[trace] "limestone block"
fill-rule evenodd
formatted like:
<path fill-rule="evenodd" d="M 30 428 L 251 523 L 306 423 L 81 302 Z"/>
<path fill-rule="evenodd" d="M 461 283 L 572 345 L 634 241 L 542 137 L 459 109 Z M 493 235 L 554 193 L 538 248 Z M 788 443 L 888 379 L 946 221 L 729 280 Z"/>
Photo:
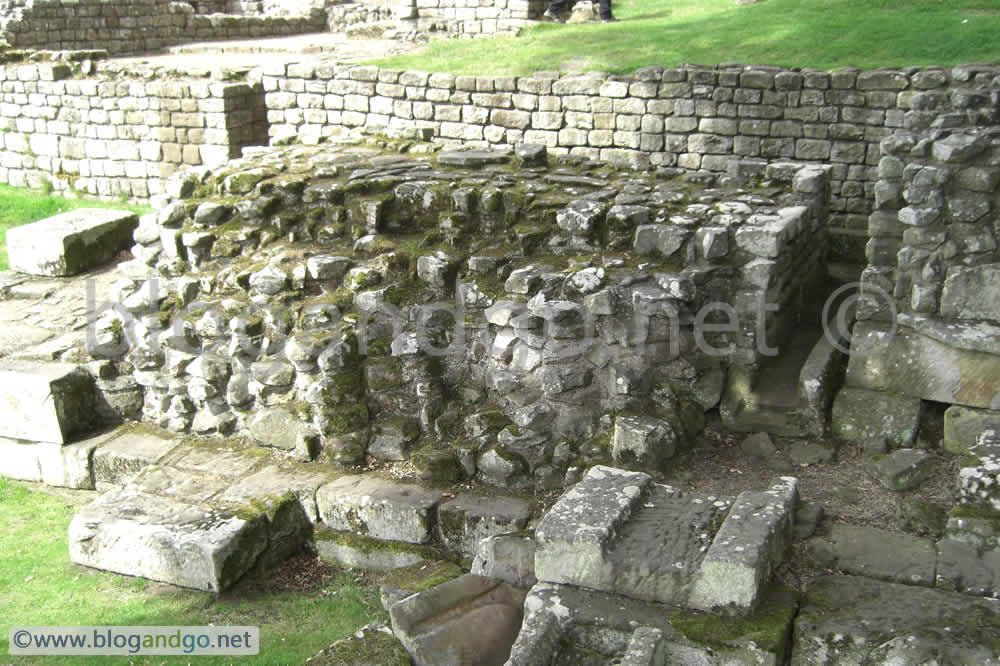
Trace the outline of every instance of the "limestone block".
<path fill-rule="evenodd" d="M 38 443 L 0 438 L 0 458 L 3 462 L 0 466 L 0 476 L 14 479 L 44 483 L 45 485 L 91 490 L 95 488 L 92 471 L 92 458 L 94 449 L 98 446 L 98 438 L 68 445 L 42 442 Z"/>
<path fill-rule="evenodd" d="M 325 527 L 318 527 L 314 535 L 314 543 L 320 559 L 342 566 L 374 571 L 386 571 L 414 566 L 437 560 L 441 555 L 431 547 L 400 542 L 387 542 L 347 532 L 336 531 Z"/>
<path fill-rule="evenodd" d="M 674 425 L 653 417 L 640 415 L 638 416 L 620 416 L 616 417 L 612 443 L 612 457 L 617 464 L 657 469 L 668 459 L 674 455 L 679 439 L 677 429 Z"/>
<path fill-rule="evenodd" d="M 390 606 L 389 612 L 394 634 L 400 639 L 417 666 L 461 666 L 465 664 L 500 665 L 506 662 L 521 625 L 525 593 L 496 579 L 467 574 L 441 585 L 408 597 Z"/>
<path fill-rule="evenodd" d="M 405 484 L 370 476 L 348 475 L 323 486 L 317 491 L 316 499 L 320 517 L 327 526 L 333 529 L 349 531 L 375 538 L 420 544 L 429 541 L 434 520 L 434 512 L 443 495 L 439 492 L 426 489 L 414 484 Z"/>
<path fill-rule="evenodd" d="M 949 538 L 937 541 L 936 587 L 974 596 L 1000 598 L 1000 550 L 987 550 L 983 552 L 975 545 Z"/>
<path fill-rule="evenodd" d="M 6 238 L 10 267 L 15 270 L 36 275 L 51 276 L 68 276 L 77 274 L 106 263 L 132 244 L 132 234 L 138 225 L 138 216 L 132 212 L 106 209 L 84 209 L 69 211 L 34 223 L 8 229 Z"/>
<path fill-rule="evenodd" d="M 960 319 L 991 320 L 1000 320 L 1000 263 L 968 267 L 955 266 L 949 269 L 941 294 L 940 314 L 944 317 Z"/>
<path fill-rule="evenodd" d="M 470 572 L 474 574 L 498 578 L 516 587 L 529 588 L 537 582 L 534 571 L 536 543 L 532 535 L 521 534 L 501 534 L 480 539 Z"/>
<path fill-rule="evenodd" d="M 289 494 L 296 498 L 304 514 L 312 524 L 319 521 L 319 514 L 316 502 L 316 493 L 319 488 L 330 481 L 333 474 L 307 465 L 282 464 L 284 465 L 269 465 L 237 481 L 218 496 L 219 501 L 235 504 L 246 504 L 256 498 L 273 497 Z"/>
<path fill-rule="evenodd" d="M 825 535 L 811 538 L 807 543 L 808 556 L 815 565 L 827 568 L 834 568 L 851 574 L 911 585 L 934 586 L 936 556 L 933 543 L 928 539 L 873 528 L 833 523 Z"/>
<path fill-rule="evenodd" d="M 85 371 L 76 366 L 65 364 L 7 360 L 0 363 L 0 436 L 39 442 L 64 443 L 75 435 L 86 432 L 95 426 L 93 380 Z"/>
<path fill-rule="evenodd" d="M 438 508 L 437 530 L 439 538 L 446 548 L 470 556 L 474 556 L 480 540 L 488 537 L 517 531 L 524 528 L 531 513 L 531 505 L 526 501 L 516 497 L 499 495 L 479 496 L 468 493 L 461 493 L 453 499 L 443 502 Z"/>
<path fill-rule="evenodd" d="M 669 257 L 679 250 L 692 234 L 691 230 L 679 226 L 658 224 L 640 225 L 636 228 L 633 245 L 636 253 L 642 255 L 650 255 L 658 253 L 664 257 Z"/>
<path fill-rule="evenodd" d="M 865 461 L 865 471 L 880 484 L 887 489 L 899 492 L 917 487 L 932 475 L 935 470 L 935 462 L 932 456 L 922 450 L 903 448 L 887 454 L 873 456 Z"/>
<path fill-rule="evenodd" d="M 688 600 L 691 607 L 707 610 L 730 608 L 745 613 L 753 610 L 760 600 L 764 586 L 784 557 L 784 553 L 791 541 L 795 506 L 798 496 L 796 478 L 783 476 L 764 492 L 745 492 L 740 494 L 715 537 L 702 562 Z"/>
<path fill-rule="evenodd" d="M 253 566 L 268 545 L 268 521 L 265 515 L 250 512 L 241 517 L 235 511 L 219 509 L 206 504 L 188 503 L 166 497 L 149 495 L 126 488 L 109 492 L 85 507 L 74 517 L 69 526 L 70 560 L 77 564 L 128 575 L 139 576 L 185 587 L 218 592 L 228 588 Z"/>
<path fill-rule="evenodd" d="M 980 433 L 986 430 L 995 430 L 1000 432 L 1000 412 L 989 410 L 980 410 L 954 405 L 946 410 L 944 416 L 944 434 L 942 442 L 942 448 L 949 453 L 958 454 L 966 454 L 976 443 Z"/>
<path fill-rule="evenodd" d="M 832 429 L 834 435 L 844 440 L 864 443 L 886 441 L 893 447 L 903 447 L 912 445 L 918 432 L 921 409 L 921 399 L 863 389 L 846 387 L 839 392 L 833 404 Z"/>
<path fill-rule="evenodd" d="M 995 511 L 1000 511 L 1000 430 L 988 429 L 980 433 L 974 446 L 969 449 L 968 454 L 975 462 L 966 463 L 960 470 L 958 476 L 959 497 L 963 503 L 983 505 Z"/>
<path fill-rule="evenodd" d="M 140 429 L 126 431 L 104 443 L 95 450 L 93 461 L 95 483 L 100 484 L 125 485 L 143 468 L 159 461 L 178 445 L 178 441 L 164 432 L 145 432 Z"/>

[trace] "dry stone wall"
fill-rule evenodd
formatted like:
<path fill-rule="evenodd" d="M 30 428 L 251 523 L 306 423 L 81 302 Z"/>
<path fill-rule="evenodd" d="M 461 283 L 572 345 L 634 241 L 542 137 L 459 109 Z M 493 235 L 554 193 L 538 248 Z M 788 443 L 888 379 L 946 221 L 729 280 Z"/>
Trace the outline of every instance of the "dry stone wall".
<path fill-rule="evenodd" d="M 479 77 L 361 67 L 280 63 L 264 68 L 259 74 L 265 90 L 272 139 L 297 136 L 311 142 L 358 128 L 369 132 L 424 131 L 436 141 L 493 147 L 527 142 L 546 145 L 552 154 L 568 154 L 639 167 L 663 166 L 725 173 L 732 159 L 823 161 L 831 165 L 835 253 L 861 265 L 881 158 L 880 142 L 897 130 L 921 125 L 933 100 L 935 112 L 968 110 L 992 87 L 999 70 L 985 66 L 865 71 L 847 68 L 825 71 L 735 66 L 640 69 L 632 76 L 536 74 L 528 77 Z"/>
<path fill-rule="evenodd" d="M 12 47 L 22 49 L 72 50 L 77 49 L 101 49 L 115 55 L 136 54 L 155 52 L 167 47 L 191 41 L 261 37 L 317 32 L 325 29 L 325 15 L 321 9 L 291 16 L 227 14 L 216 13 L 230 8 L 219 2 L 180 2 L 169 0 L 35 0 L 31 2 L 11 2 L 0 24 L 0 35 Z"/>
<path fill-rule="evenodd" d="M 162 192 L 164 179 L 180 168 L 201 165 L 217 165 L 239 155 L 242 146 L 261 142 L 263 110 L 254 111 L 256 97 L 248 84 L 187 80 L 126 78 L 113 67 L 100 67 L 96 77 L 78 78 L 65 62 L 11 65 L 0 68 L 0 127 L 3 131 L 0 149 L 0 180 L 13 185 L 37 187 L 47 182 L 56 190 L 74 189 L 94 195 L 144 199 Z"/>

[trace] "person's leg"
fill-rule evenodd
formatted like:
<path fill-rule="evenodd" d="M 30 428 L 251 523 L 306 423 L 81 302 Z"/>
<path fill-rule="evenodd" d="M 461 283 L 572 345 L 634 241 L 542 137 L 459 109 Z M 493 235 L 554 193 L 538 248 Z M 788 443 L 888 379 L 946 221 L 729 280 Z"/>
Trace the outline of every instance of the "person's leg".
<path fill-rule="evenodd" d="M 599 16 L 601 20 L 608 20 L 613 18 L 612 14 L 611 5 L 611 0 L 599 0 Z"/>

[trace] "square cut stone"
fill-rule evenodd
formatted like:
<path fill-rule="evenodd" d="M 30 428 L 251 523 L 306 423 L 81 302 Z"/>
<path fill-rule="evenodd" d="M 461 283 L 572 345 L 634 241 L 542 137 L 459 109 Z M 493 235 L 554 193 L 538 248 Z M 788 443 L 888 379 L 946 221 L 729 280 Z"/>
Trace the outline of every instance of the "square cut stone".
<path fill-rule="evenodd" d="M 178 445 L 178 441 L 165 435 L 161 436 L 152 432 L 130 431 L 115 437 L 104 444 L 95 451 L 93 460 L 95 482 L 120 486 L 126 484 L 143 468 L 157 462 Z"/>
<path fill-rule="evenodd" d="M 133 230 L 138 226 L 138 215 L 128 211 L 86 208 L 81 208 L 8 230 L 6 236 L 10 268 L 34 275 L 61 277 L 74 275 L 108 262 L 120 251 L 131 246 Z"/>
<path fill-rule="evenodd" d="M 321 518 L 328 527 L 337 530 L 348 531 L 378 539 L 419 544 L 429 542 L 436 509 L 443 493 L 426 489 L 416 484 L 405 484 L 372 476 L 348 475 L 321 487 L 316 494 L 317 507 Z"/>
<path fill-rule="evenodd" d="M 74 435 L 90 431 L 95 421 L 93 380 L 86 372 L 74 365 L 54 363 L 38 363 L 8 360 L 0 363 L 0 436 L 37 442 L 65 443 Z"/>

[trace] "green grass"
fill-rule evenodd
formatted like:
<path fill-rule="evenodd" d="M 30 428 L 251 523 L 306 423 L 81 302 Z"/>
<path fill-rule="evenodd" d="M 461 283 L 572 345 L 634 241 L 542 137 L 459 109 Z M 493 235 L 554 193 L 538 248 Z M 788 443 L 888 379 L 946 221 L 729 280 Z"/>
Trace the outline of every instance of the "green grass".
<path fill-rule="evenodd" d="M 62 499 L 28 489 L 21 483 L 0 479 L 0 569 L 0 662 L 18 664 L 227 664 L 232 663 L 297 664 L 374 619 L 385 619 L 375 586 L 361 584 L 345 571 L 330 570 L 331 575 L 317 584 L 302 587 L 249 582 L 218 598 L 209 593 L 181 589 L 76 566 L 68 562 L 67 527 L 75 509 Z M 8 655 L 10 625 L 206 625 L 260 626 L 261 652 L 257 657 L 119 657 L 21 657 Z"/>
<path fill-rule="evenodd" d="M 43 219 L 68 210 L 87 207 L 98 208 L 127 209 L 141 214 L 151 211 L 149 207 L 125 205 L 119 202 L 82 198 L 69 199 L 34 190 L 24 189 L 0 184 L 0 270 L 7 270 L 9 267 L 6 244 L 6 231 L 11 228 Z"/>
<path fill-rule="evenodd" d="M 941 65 L 1000 61 L 1000 4 L 993 0 L 769 0 L 751 5 L 738 5 L 732 0 L 613 0 L 613 10 L 621 22 L 613 24 L 541 24 L 513 39 L 435 40 L 421 53 L 377 61 L 384 67 L 483 75 L 526 75 L 539 70 L 594 70 L 628 74 L 644 66 L 675 66 L 685 63 L 717 64 L 725 62 L 830 69 L 843 66 L 874 68 L 886 66 Z"/>

